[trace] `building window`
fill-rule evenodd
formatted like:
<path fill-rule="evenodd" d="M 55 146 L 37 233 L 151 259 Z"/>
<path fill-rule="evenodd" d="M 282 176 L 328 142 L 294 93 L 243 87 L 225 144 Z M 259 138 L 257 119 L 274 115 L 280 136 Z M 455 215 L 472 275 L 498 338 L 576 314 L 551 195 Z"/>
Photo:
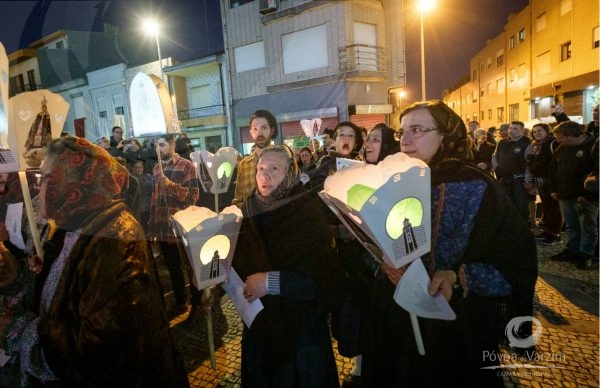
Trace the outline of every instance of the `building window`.
<path fill-rule="evenodd" d="M 21 74 L 17 75 L 9 78 L 9 85 L 10 95 L 12 96 L 20 93 L 24 91 L 25 91 L 25 87 L 23 75 Z"/>
<path fill-rule="evenodd" d="M 593 30 L 593 48 L 597 48 L 600 47 L 600 34 L 599 27 L 595 27 Z"/>
<path fill-rule="evenodd" d="M 504 107 L 498 107 L 497 110 L 497 121 L 499 122 L 503 122 L 504 120 Z"/>
<path fill-rule="evenodd" d="M 482 74 L 484 70 L 484 64 L 480 64 L 480 74 Z"/>
<path fill-rule="evenodd" d="M 485 118 L 485 113 L 486 112 L 482 111 L 480 112 L 480 116 L 482 119 Z"/>
<path fill-rule="evenodd" d="M 477 80 L 477 70 L 476 68 L 472 70 L 472 79 L 470 80 L 474 81 Z"/>
<path fill-rule="evenodd" d="M 63 49 L 64 47 L 64 41 L 60 40 L 61 41 L 56 42 L 56 48 L 59 49 Z"/>
<path fill-rule="evenodd" d="M 120 106 L 119 107 L 115 107 L 115 114 L 118 115 L 124 115 L 124 108 Z"/>
<path fill-rule="evenodd" d="M 265 66 L 264 42 L 258 42 L 234 48 L 234 58 L 236 73 L 239 73 L 251 70 L 264 68 Z"/>
<path fill-rule="evenodd" d="M 483 97 L 484 95 L 484 88 L 481 88 L 480 93 L 480 97 Z"/>
<path fill-rule="evenodd" d="M 504 62 L 504 55 L 503 51 L 501 51 L 497 54 L 496 59 L 496 66 L 499 67 L 503 66 Z"/>
<path fill-rule="evenodd" d="M 550 59 L 551 59 L 549 50 L 536 58 L 536 68 L 537 74 L 538 76 L 543 75 L 550 73 L 550 72 L 551 66 L 550 68 L 551 63 Z"/>
<path fill-rule="evenodd" d="M 33 70 L 28 70 L 27 72 L 28 84 L 35 88 L 36 82 L 35 71 Z M 36 89 L 31 89 L 34 90 Z"/>
<path fill-rule="evenodd" d="M 490 96 L 492 94 L 493 90 L 492 83 L 488 83 L 487 86 L 487 95 Z"/>
<path fill-rule="evenodd" d="M 189 93 L 191 105 L 190 108 L 195 109 L 208 107 L 214 105 L 211 93 L 211 85 L 198 85 L 200 86 L 191 87 Z"/>
<path fill-rule="evenodd" d="M 379 67 L 378 61 L 377 44 L 377 26 L 373 24 L 354 22 L 353 27 L 354 37 L 354 44 L 358 46 L 354 50 L 355 62 L 355 66 L 358 70 L 371 71 L 378 71 Z M 326 42 L 325 29 L 323 25 L 323 35 L 319 38 Z M 327 57 L 326 46 L 325 48 L 325 62 Z"/>
<path fill-rule="evenodd" d="M 517 103 L 515 104 L 511 104 L 509 107 L 509 119 L 511 122 L 514 121 L 519 120 L 519 104 Z"/>
<path fill-rule="evenodd" d="M 514 35 L 509 38 L 509 48 L 512 49 L 515 47 L 515 39 Z"/>
<path fill-rule="evenodd" d="M 102 118 L 107 118 L 107 112 L 105 111 L 100 111 L 99 113 L 99 117 Z"/>
<path fill-rule="evenodd" d="M 488 120 L 491 120 L 493 117 L 493 113 L 492 115 L 493 110 L 491 109 L 492 108 L 488 109 Z"/>
<path fill-rule="evenodd" d="M 327 35 L 326 25 L 320 25 L 318 26 L 309 28 L 287 34 L 281 35 L 281 42 L 283 53 L 283 63 L 284 73 L 286 74 L 324 67 L 328 66 Z M 310 58 L 310 60 L 305 59 Z"/>
<path fill-rule="evenodd" d="M 513 66 L 510 71 L 510 82 L 512 82 L 517 81 L 518 77 L 517 71 Z"/>
<path fill-rule="evenodd" d="M 236 8 L 247 3 L 250 3 L 255 0 L 230 0 L 230 8 Z"/>
<path fill-rule="evenodd" d="M 561 45 L 561 61 L 565 61 L 571 58 L 571 43 L 570 41 Z"/>
<path fill-rule="evenodd" d="M 491 58 L 488 58 L 487 61 L 487 68 L 491 68 L 492 62 Z"/>
<path fill-rule="evenodd" d="M 520 43 L 524 42 L 525 38 L 525 29 L 523 28 L 519 31 L 518 36 L 519 43 Z"/>
<path fill-rule="evenodd" d="M 517 78 L 518 80 L 519 76 L 521 77 L 527 77 L 527 72 L 525 63 L 523 63 L 519 65 L 517 74 Z"/>
<path fill-rule="evenodd" d="M 505 90 L 505 79 L 503 78 L 501 78 L 496 81 L 496 85 L 497 93 L 499 94 L 503 94 Z"/>
<path fill-rule="evenodd" d="M 536 32 L 539 32 L 545 29 L 546 27 L 546 13 L 544 12 L 536 18 Z"/>
<path fill-rule="evenodd" d="M 216 153 L 218 149 L 219 149 L 223 146 L 222 142 L 222 138 L 219 134 L 214 136 L 206 136 L 205 141 L 206 146 L 206 150 L 207 150 L 212 153 Z"/>
<path fill-rule="evenodd" d="M 473 92 L 472 90 L 472 98 L 473 102 L 477 102 L 478 98 L 478 93 L 475 89 Z"/>
<path fill-rule="evenodd" d="M 563 16 L 572 10 L 572 0 L 560 0 L 560 16 Z"/>

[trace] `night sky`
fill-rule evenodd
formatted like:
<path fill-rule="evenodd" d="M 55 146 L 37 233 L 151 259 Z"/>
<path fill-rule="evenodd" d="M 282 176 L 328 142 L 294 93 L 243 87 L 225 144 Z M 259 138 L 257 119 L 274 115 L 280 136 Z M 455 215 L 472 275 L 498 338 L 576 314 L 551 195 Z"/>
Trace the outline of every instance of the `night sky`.
<path fill-rule="evenodd" d="M 116 23 L 121 30 L 128 30 L 132 33 L 140 34 L 140 44 L 153 44 L 137 27 L 144 15 L 160 15 L 165 25 L 161 38 L 161 51 L 164 57 L 172 56 L 184 60 L 207 55 L 222 49 L 222 35 L 218 23 L 220 0 L 169 0 L 73 1 L 47 1 L 0 1 L 0 39 L 9 53 L 59 29 L 86 31 L 101 31 L 104 20 Z M 469 58 L 482 49 L 486 40 L 497 36 L 502 30 L 511 12 L 518 12 L 528 4 L 528 0 L 437 0 L 436 7 L 425 16 L 425 45 L 427 98 L 440 98 L 443 89 L 450 87 L 459 80 L 469 74 Z M 406 101 L 412 101 L 420 98 L 421 83 L 420 72 L 420 19 L 415 0 L 404 0 L 406 10 L 405 19 L 407 74 Z M 209 38 L 217 36 L 217 40 Z"/>

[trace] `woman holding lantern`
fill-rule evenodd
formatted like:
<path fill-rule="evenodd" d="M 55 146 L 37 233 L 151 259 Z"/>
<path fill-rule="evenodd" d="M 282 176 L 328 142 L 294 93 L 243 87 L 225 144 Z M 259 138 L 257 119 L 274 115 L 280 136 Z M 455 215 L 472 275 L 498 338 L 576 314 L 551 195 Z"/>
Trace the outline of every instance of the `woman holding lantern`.
<path fill-rule="evenodd" d="M 531 316 L 535 282 L 537 277 L 536 247 L 532 234 L 504 193 L 493 179 L 472 165 L 471 144 L 464 124 L 460 117 L 440 100 L 413 103 L 401 113 L 398 135 L 403 153 L 427 163 L 431 169 L 431 197 L 432 231 L 431 252 L 422 258 L 431 278 L 429 289 L 431 295 L 441 293 L 458 315 L 455 321 L 419 319 L 426 354 L 422 357 L 418 353 L 408 312 L 389 302 L 405 270 L 382 266 L 390 282 L 372 288 L 372 295 L 362 333 L 362 386 L 422 386 L 435 387 L 458 381 L 463 386 L 504 386 L 495 369 L 481 369 L 498 364 L 500 332 L 506 322 L 500 322 L 496 305 L 507 300 L 512 308 L 511 316 Z M 531 337 L 531 319 L 518 328 L 520 338 Z"/>
<path fill-rule="evenodd" d="M 250 302 L 260 300 L 264 308 L 256 317 L 250 327 L 244 326 L 242 338 L 242 384 L 249 387 L 338 387 L 339 383 L 327 321 L 327 311 L 337 293 L 336 274 L 341 273 L 331 246 L 332 237 L 318 200 L 314 195 L 306 190 L 300 182 L 298 168 L 292 151 L 286 145 L 275 145 L 263 149 L 257 165 L 256 188 L 253 194 L 242 206 L 244 216 L 233 260 L 233 267 L 245 283 L 243 295 Z"/>

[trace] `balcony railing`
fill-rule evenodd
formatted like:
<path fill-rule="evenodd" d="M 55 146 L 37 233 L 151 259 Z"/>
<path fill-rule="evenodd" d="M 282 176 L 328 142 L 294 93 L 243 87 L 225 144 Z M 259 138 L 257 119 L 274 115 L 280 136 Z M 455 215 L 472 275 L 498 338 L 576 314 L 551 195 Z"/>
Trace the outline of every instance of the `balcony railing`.
<path fill-rule="evenodd" d="M 10 85 L 9 89 L 9 95 L 10 97 L 14 96 L 23 92 L 39 90 L 43 88 L 42 85 L 32 84 L 25 84 L 21 86 Z"/>
<path fill-rule="evenodd" d="M 219 115 L 223 115 L 225 111 L 223 105 L 215 105 L 199 108 L 194 108 L 194 109 L 178 111 L 178 116 L 179 120 L 187 120 L 197 118 L 212 116 Z"/>
<path fill-rule="evenodd" d="M 385 49 L 384 47 L 361 44 L 355 44 L 339 48 L 339 68 L 340 72 L 364 71 L 369 72 L 385 72 L 387 69 L 386 62 Z"/>

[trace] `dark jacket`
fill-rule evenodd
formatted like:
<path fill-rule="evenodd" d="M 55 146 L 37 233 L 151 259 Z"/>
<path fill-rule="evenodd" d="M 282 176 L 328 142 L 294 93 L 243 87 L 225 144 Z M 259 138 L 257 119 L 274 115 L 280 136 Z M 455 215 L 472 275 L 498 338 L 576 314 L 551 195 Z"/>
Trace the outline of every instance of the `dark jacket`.
<path fill-rule="evenodd" d="M 550 188 L 551 192 L 558 193 L 558 199 L 575 199 L 579 197 L 583 197 L 591 201 L 598 202 L 598 195 L 585 190 L 584 185 L 584 181 L 587 175 L 591 173 L 596 163 L 598 163 L 598 155 L 597 151 L 594 156 L 592 150 L 595 140 L 592 135 L 587 134 L 585 139 L 580 145 L 571 146 L 559 145 L 556 149 L 553 161 L 550 168 Z"/>
<path fill-rule="evenodd" d="M 120 200 L 87 221 L 67 259 L 49 309 L 41 315 L 39 326 L 40 341 L 49 365 L 64 387 L 135 386 L 188 387 L 189 383 L 183 361 L 172 338 L 154 273 L 151 269 L 143 230 Z M 49 267 L 61 251 L 65 233 L 57 232 L 45 247 L 46 251 L 43 274 L 47 274 Z"/>
<path fill-rule="evenodd" d="M 502 181 L 511 181 L 515 179 L 524 178 L 526 166 L 526 161 L 524 155 L 525 150 L 532 140 L 524 136 L 519 139 L 520 140 L 514 141 L 508 138 L 500 140 L 497 146 L 495 154 L 497 165 L 495 172 L 498 179 Z"/>
<path fill-rule="evenodd" d="M 264 307 L 254 321 L 251 328 L 244 330 L 242 353 L 242 379 L 254 376 L 252 380 L 243 382 L 251 386 L 261 386 L 261 380 L 277 381 L 279 386 L 338 386 L 337 376 L 326 319 L 327 306 L 335 303 L 332 299 L 336 294 L 337 278 L 341 272 L 333 251 L 331 234 L 315 195 L 305 190 L 299 183 L 280 207 L 265 209 L 255 196 L 250 197 L 242 208 L 244 216 L 233 260 L 233 266 L 243 281 L 251 274 L 269 271 L 281 271 L 280 280 L 281 295 L 266 295 L 260 299 Z M 317 376 L 323 379 L 313 384 L 294 383 L 296 377 L 303 381 Z"/>

